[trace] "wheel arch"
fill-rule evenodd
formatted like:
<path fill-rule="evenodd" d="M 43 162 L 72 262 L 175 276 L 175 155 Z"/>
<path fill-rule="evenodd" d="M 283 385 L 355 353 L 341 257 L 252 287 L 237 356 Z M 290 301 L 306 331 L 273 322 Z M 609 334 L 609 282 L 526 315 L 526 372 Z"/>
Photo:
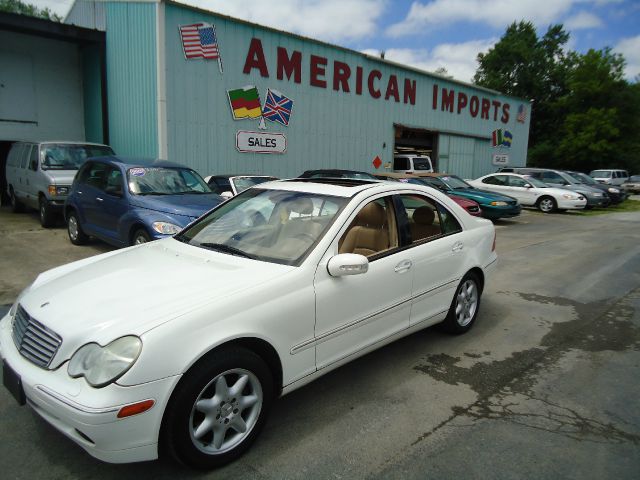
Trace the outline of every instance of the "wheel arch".
<path fill-rule="evenodd" d="M 479 285 L 480 293 L 482 293 L 484 288 L 485 280 L 485 276 L 483 270 L 479 267 L 475 267 L 471 268 L 467 273 L 468 274 L 473 274 L 477 277 L 479 281 Z"/>

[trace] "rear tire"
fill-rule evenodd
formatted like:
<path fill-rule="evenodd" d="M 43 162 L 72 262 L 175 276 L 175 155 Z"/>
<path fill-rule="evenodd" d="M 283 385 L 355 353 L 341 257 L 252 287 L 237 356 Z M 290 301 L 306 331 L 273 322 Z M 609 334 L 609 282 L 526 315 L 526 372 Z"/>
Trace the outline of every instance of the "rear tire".
<path fill-rule="evenodd" d="M 77 245 L 83 245 L 88 242 L 88 237 L 83 231 L 80 225 L 77 215 L 75 211 L 70 211 L 67 216 L 67 229 L 69 238 L 72 244 Z"/>
<path fill-rule="evenodd" d="M 39 199 L 39 216 L 42 227 L 46 228 L 50 228 L 55 224 L 56 216 L 49 205 L 46 199 L 42 195 Z"/>
<path fill-rule="evenodd" d="M 453 299 L 447 316 L 441 325 L 442 329 L 447 332 L 453 334 L 463 334 L 470 330 L 476 320 L 480 306 L 481 294 L 481 285 L 477 275 L 469 271 L 462 279 L 457 289 Z"/>
<path fill-rule="evenodd" d="M 10 191 L 10 201 L 11 209 L 13 213 L 19 213 L 23 211 L 24 210 L 23 206 L 18 200 L 15 195 L 13 188 L 11 186 Z"/>
<path fill-rule="evenodd" d="M 539 199 L 537 203 L 537 207 L 541 212 L 546 213 L 551 213 L 557 210 L 557 203 L 555 199 L 548 196 L 544 196 Z"/>
<path fill-rule="evenodd" d="M 274 396 L 274 387 L 272 374 L 262 358 L 253 352 L 240 347 L 224 347 L 207 355 L 186 373 L 177 386 L 165 410 L 160 436 L 161 453 L 170 455 L 176 460 L 191 467 L 205 470 L 219 467 L 231 462 L 244 453 L 257 437 L 264 423 Z"/>

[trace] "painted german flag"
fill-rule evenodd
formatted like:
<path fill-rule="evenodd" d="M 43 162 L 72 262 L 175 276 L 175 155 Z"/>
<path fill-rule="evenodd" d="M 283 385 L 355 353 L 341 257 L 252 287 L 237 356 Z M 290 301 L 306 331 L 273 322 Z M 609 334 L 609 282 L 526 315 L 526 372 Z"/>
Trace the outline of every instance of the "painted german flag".
<path fill-rule="evenodd" d="M 255 118 L 262 117 L 261 104 L 257 88 L 254 86 L 247 86 L 243 88 L 227 91 L 234 119 Z"/>

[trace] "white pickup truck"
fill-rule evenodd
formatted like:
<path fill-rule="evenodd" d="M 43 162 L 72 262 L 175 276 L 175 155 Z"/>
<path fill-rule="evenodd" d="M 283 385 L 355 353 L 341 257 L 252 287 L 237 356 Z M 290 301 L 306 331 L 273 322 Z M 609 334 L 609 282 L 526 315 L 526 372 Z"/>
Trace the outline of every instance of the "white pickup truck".
<path fill-rule="evenodd" d="M 433 165 L 430 157 L 413 154 L 398 154 L 394 156 L 393 168 L 392 172 L 403 173 L 421 173 L 434 172 Z"/>

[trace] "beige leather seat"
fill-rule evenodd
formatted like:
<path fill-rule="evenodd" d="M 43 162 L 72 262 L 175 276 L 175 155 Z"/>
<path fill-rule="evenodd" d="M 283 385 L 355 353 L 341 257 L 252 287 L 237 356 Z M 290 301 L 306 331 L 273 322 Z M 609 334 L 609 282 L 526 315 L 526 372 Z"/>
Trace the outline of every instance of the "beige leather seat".
<path fill-rule="evenodd" d="M 433 224 L 435 217 L 435 211 L 431 208 L 427 206 L 423 206 L 414 210 L 412 217 L 413 222 L 411 222 L 410 226 L 412 238 L 412 242 L 416 242 L 427 238 L 439 235 L 441 232 L 439 225 L 435 225 Z"/>
<path fill-rule="evenodd" d="M 347 232 L 339 248 L 339 253 L 354 253 L 369 256 L 389 248 L 390 244 L 389 232 L 387 224 L 387 216 L 384 208 L 379 203 L 371 202 L 364 207 L 357 215 L 352 224 L 353 226 Z"/>

